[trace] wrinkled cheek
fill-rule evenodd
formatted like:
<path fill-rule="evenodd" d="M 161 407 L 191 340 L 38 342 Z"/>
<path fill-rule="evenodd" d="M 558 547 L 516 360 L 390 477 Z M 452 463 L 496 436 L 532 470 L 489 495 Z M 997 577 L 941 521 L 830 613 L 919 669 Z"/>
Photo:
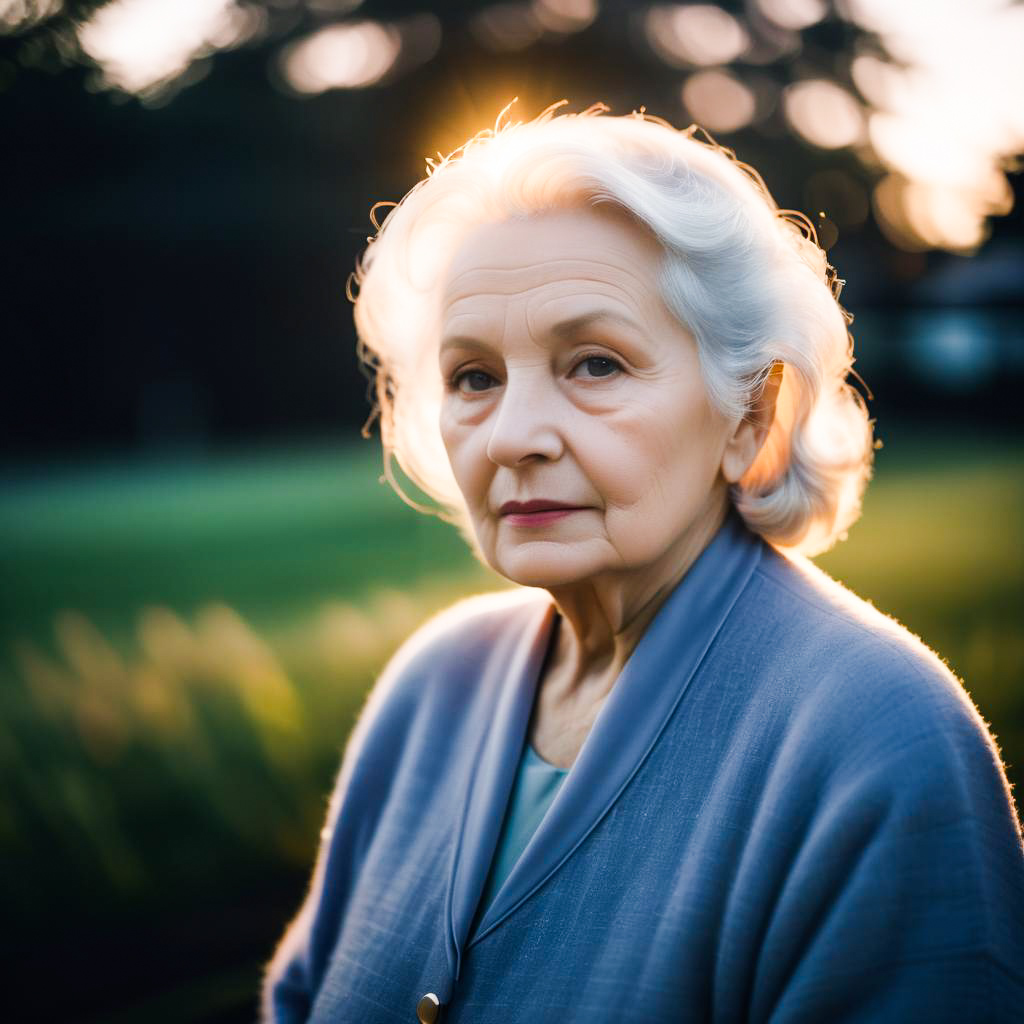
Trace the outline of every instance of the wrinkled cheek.
<path fill-rule="evenodd" d="M 587 474 L 602 495 L 606 508 L 615 506 L 625 510 L 642 502 L 663 465 L 659 459 L 653 462 L 647 449 L 651 439 L 623 433 L 611 433 L 593 439 L 586 458 Z"/>
<path fill-rule="evenodd" d="M 493 474 L 491 465 L 486 456 L 486 449 L 472 437 L 461 438 L 453 437 L 450 443 L 446 443 L 452 472 L 468 509 L 476 531 L 479 535 L 483 517 L 487 516 L 488 508 L 489 488 Z"/>
<path fill-rule="evenodd" d="M 685 430 L 673 414 L 675 410 L 664 407 L 664 403 L 651 403 L 655 407 L 646 409 L 637 402 L 637 407 L 603 419 L 600 431 L 590 433 L 587 445 L 588 461 L 610 486 L 613 482 L 623 505 L 640 501 L 653 476 L 672 469 L 681 456 L 686 443 Z"/>
<path fill-rule="evenodd" d="M 644 516 L 649 517 L 667 502 L 679 507 L 703 501 L 714 475 L 714 457 L 715 441 L 702 410 L 692 410 L 692 414 L 683 416 L 679 410 L 664 403 L 653 403 L 644 415 L 621 419 L 610 424 L 613 428 L 600 450 L 604 452 L 601 463 L 612 471 L 607 477 L 614 487 L 614 502 L 624 508 L 645 505 Z"/>
<path fill-rule="evenodd" d="M 701 466 L 694 464 L 654 464 L 637 461 L 632 472 L 621 474 L 606 510 L 605 516 L 609 539 L 627 564 L 646 564 L 662 555 L 664 551 L 701 517 L 711 491 Z"/>
<path fill-rule="evenodd" d="M 668 522 L 672 513 L 664 504 L 647 501 L 639 501 L 631 505 L 609 509 L 605 514 L 605 524 L 609 540 L 626 565 L 646 564 L 658 556 L 664 548 L 667 535 L 671 532 Z"/>

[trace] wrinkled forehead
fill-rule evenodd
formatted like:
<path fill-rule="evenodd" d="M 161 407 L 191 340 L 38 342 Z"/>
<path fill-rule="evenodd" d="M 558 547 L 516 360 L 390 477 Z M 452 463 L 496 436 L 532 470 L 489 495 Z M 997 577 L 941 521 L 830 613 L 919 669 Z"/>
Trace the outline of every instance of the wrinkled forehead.
<path fill-rule="evenodd" d="M 441 299 L 444 314 L 476 297 L 485 296 L 512 298 L 539 291 L 565 293 L 577 289 L 609 290 L 639 303 L 648 302 L 656 292 L 663 251 L 655 239 L 628 215 L 612 207 L 605 209 L 576 209 L 545 213 L 481 225 L 469 232 L 458 247 L 444 277 Z"/>

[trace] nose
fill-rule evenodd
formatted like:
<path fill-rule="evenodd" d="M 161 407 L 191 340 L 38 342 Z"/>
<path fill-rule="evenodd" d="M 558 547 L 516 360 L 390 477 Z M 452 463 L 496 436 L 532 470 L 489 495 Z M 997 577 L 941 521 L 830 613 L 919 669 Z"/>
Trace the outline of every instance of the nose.
<path fill-rule="evenodd" d="M 557 421 L 557 400 L 534 374 L 510 372 L 503 388 L 498 407 L 494 412 L 486 453 L 491 461 L 500 466 L 511 468 L 536 460 L 555 461 L 563 452 L 562 436 Z"/>

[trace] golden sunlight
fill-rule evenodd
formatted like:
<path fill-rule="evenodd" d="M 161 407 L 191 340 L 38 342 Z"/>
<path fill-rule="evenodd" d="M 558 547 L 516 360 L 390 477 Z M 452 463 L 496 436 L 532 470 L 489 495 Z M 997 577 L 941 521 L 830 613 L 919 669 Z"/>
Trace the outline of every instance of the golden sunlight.
<path fill-rule="evenodd" d="M 974 250 L 986 237 L 988 216 L 1008 213 L 1013 199 L 1005 174 L 1009 161 L 1024 148 L 1024 61 L 1024 8 L 1007 0 L 936 0 L 908 0 L 897 5 L 879 0 L 844 0 L 844 13 L 864 29 L 875 34 L 892 60 L 883 60 L 874 53 L 861 53 L 852 60 L 851 73 L 857 89 L 874 108 L 868 120 L 868 138 L 878 159 L 890 173 L 877 187 L 874 199 L 880 222 L 892 241 L 910 250 L 936 247 L 964 251 Z"/>

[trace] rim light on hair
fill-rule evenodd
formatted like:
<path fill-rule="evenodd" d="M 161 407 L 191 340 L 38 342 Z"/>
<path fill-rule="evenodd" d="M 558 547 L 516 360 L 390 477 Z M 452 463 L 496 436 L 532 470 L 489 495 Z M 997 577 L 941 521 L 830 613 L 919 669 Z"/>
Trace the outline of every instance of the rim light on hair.
<path fill-rule="evenodd" d="M 724 414 L 739 419 L 755 407 L 769 374 L 783 374 L 773 428 L 753 465 L 731 494 L 747 525 L 775 545 L 805 554 L 821 553 L 842 536 L 857 517 L 873 461 L 872 427 L 861 395 L 851 385 L 853 345 L 839 295 L 842 284 L 818 244 L 812 223 L 799 212 L 779 209 L 759 174 L 694 126 L 681 131 L 642 110 L 618 118 L 599 103 L 578 114 L 558 113 L 562 100 L 528 122 L 513 121 L 506 106 L 493 128 L 479 132 L 448 156 L 427 161 L 427 174 L 398 204 L 376 204 L 370 217 L 377 230 L 350 281 L 361 357 L 375 383 L 387 477 L 407 501 L 390 468 L 393 455 L 404 473 L 440 506 L 435 510 L 472 536 L 437 426 L 443 383 L 437 367 L 441 288 L 451 259 L 469 232 L 479 225 L 569 208 L 614 205 L 656 238 L 664 254 L 659 290 L 669 310 L 695 335 L 708 396 Z"/>

